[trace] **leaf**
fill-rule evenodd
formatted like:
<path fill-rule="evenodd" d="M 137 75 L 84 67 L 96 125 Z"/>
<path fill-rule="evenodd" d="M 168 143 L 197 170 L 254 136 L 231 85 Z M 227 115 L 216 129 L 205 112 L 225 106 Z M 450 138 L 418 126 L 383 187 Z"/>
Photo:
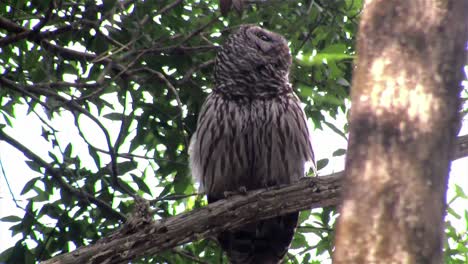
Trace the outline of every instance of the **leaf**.
<path fill-rule="evenodd" d="M 298 225 L 299 225 L 305 221 L 309 218 L 312 212 L 311 210 L 304 210 L 306 211 L 301 211 L 299 215 Z"/>
<path fill-rule="evenodd" d="M 455 184 L 455 190 L 456 196 L 466 199 L 468 199 L 468 197 L 464 192 L 463 190 L 459 185 Z"/>
<path fill-rule="evenodd" d="M 19 222 L 23 219 L 15 215 L 9 215 L 11 216 L 7 216 L 0 219 L 0 222 L 9 222 L 14 223 Z"/>
<path fill-rule="evenodd" d="M 185 193 L 186 190 L 189 184 L 191 184 L 191 179 L 186 172 L 181 172 L 183 173 L 177 173 L 174 180 L 174 189 L 175 193 L 181 194 Z"/>
<path fill-rule="evenodd" d="M 105 114 L 103 117 L 108 119 L 111 120 L 115 121 L 119 121 L 123 120 L 124 116 L 123 117 L 122 113 L 115 112 L 113 113 Z"/>
<path fill-rule="evenodd" d="M 137 176 L 134 174 L 130 174 L 132 178 L 137 185 L 139 189 L 140 190 L 150 195 L 152 195 L 151 191 L 147 185 L 142 178 Z"/>
<path fill-rule="evenodd" d="M 355 58 L 353 57 L 355 56 L 341 53 L 336 53 L 322 52 L 315 55 L 310 54 L 309 56 L 305 56 L 300 60 L 299 61 L 300 65 L 309 66 L 319 66 L 323 64 L 325 62 L 329 63 L 341 61 L 346 60 L 351 60 Z"/>
<path fill-rule="evenodd" d="M 350 84 L 346 79 L 339 77 L 337 81 L 337 83 L 343 86 L 350 87 Z"/>
<path fill-rule="evenodd" d="M 329 163 L 329 159 L 321 159 L 317 161 L 317 170 L 321 170 L 322 169 Z"/>
<path fill-rule="evenodd" d="M 136 163 L 133 161 L 126 161 L 122 162 L 117 164 L 119 174 L 124 174 L 133 170 L 136 169 Z"/>
<path fill-rule="evenodd" d="M 38 172 L 40 172 L 40 168 L 42 168 L 35 162 L 30 160 L 26 160 L 25 162 L 31 170 Z"/>
<path fill-rule="evenodd" d="M 23 195 L 30 191 L 35 185 L 36 183 L 39 179 L 39 177 L 36 177 L 32 179 L 27 182 L 23 188 L 20 194 Z"/>
<path fill-rule="evenodd" d="M 461 219 L 461 216 L 457 213 L 450 207 L 448 207 L 447 210 L 449 214 L 453 216 L 457 219 Z"/>
<path fill-rule="evenodd" d="M 292 242 L 290 248 L 293 249 L 303 248 L 303 247 L 307 246 L 307 241 L 304 235 L 296 232 L 296 234 L 295 234 Z"/>
<path fill-rule="evenodd" d="M 331 247 L 329 239 L 326 237 L 324 238 L 322 238 L 316 246 L 317 254 L 318 255 L 322 254 L 326 251 L 329 251 Z"/>
<path fill-rule="evenodd" d="M 346 50 L 346 45 L 342 43 L 335 43 L 337 44 L 333 44 L 326 47 L 322 50 L 321 51 L 320 53 L 340 54 L 344 54 Z"/>
<path fill-rule="evenodd" d="M 42 190 L 36 186 L 33 187 L 33 188 L 36 192 L 37 195 L 31 198 L 33 200 L 36 202 L 41 202 L 48 201 L 50 196 L 49 197 L 49 193 Z"/>
<path fill-rule="evenodd" d="M 14 245 L 13 247 L 11 247 L 0 253 L 0 263 L 6 263 L 11 257 L 11 255 L 14 249 Z"/>
<path fill-rule="evenodd" d="M 97 168 L 100 168 L 101 164 L 100 163 L 100 157 L 95 149 L 90 145 L 88 145 L 88 151 L 91 157 L 92 157 L 95 164 Z"/>
<path fill-rule="evenodd" d="M 336 150 L 335 150 L 332 155 L 332 156 L 336 157 L 338 156 L 342 156 L 346 154 L 346 149 L 341 148 Z"/>
<path fill-rule="evenodd" d="M 72 145 L 70 144 L 68 144 L 65 149 L 64 152 L 64 157 L 71 157 L 72 149 Z"/>
<path fill-rule="evenodd" d="M 347 141 L 348 141 L 347 136 L 338 128 L 333 124 L 327 121 L 323 121 L 324 124 L 326 125 L 336 133 L 341 136 L 341 137 Z"/>

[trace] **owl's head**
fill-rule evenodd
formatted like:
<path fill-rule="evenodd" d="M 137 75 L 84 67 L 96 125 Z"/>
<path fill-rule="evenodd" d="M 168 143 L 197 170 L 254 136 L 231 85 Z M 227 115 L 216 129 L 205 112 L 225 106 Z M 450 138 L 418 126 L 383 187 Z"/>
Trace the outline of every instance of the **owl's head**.
<path fill-rule="evenodd" d="M 235 33 L 231 34 L 219 53 L 216 59 L 215 74 L 215 81 L 218 85 L 222 83 L 235 83 L 239 85 L 245 84 L 261 90 L 269 89 L 273 89 L 276 87 L 267 87 L 268 84 L 277 85 L 288 81 L 289 69 L 291 65 L 291 54 L 287 42 L 283 36 L 254 25 L 243 25 Z"/>

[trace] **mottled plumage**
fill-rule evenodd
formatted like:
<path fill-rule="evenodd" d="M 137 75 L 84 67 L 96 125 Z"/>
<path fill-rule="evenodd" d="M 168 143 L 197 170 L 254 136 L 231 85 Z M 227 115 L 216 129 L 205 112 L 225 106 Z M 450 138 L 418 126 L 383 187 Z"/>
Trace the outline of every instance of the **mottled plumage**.
<path fill-rule="evenodd" d="M 305 116 L 299 100 L 293 91 L 288 79 L 291 57 L 287 42 L 282 36 L 253 25 L 245 25 L 229 37 L 216 58 L 214 78 L 215 84 L 213 91 L 206 100 L 199 115 L 197 129 L 191 140 L 190 155 L 192 174 L 200 181 L 202 190 L 207 194 L 209 203 L 225 198 L 224 192 L 235 192 L 241 189 L 250 190 L 295 182 L 304 176 L 306 162 L 313 162 L 314 157 Z M 278 263 L 286 253 L 292 239 L 297 222 L 298 213 L 293 213 L 244 226 L 236 230 L 224 232 L 217 237 L 231 263 L 254 264 Z"/>

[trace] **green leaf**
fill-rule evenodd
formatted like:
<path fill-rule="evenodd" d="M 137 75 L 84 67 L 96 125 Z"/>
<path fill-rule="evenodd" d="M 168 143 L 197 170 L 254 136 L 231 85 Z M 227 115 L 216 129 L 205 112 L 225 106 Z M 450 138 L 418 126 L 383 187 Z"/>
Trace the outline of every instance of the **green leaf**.
<path fill-rule="evenodd" d="M 34 161 L 28 160 L 25 161 L 25 162 L 31 170 L 38 172 L 40 172 L 41 167 Z"/>
<path fill-rule="evenodd" d="M 175 193 L 184 194 L 189 184 L 191 184 L 191 177 L 188 176 L 188 172 L 187 174 L 185 171 L 181 173 L 177 173 L 174 180 L 174 189 Z"/>
<path fill-rule="evenodd" d="M 327 63 L 353 59 L 354 59 L 354 55 L 345 54 L 346 50 L 346 46 L 340 43 L 338 44 L 334 44 L 327 47 L 315 55 L 311 53 L 312 54 L 304 55 L 300 61 L 298 62 L 302 65 L 311 66 L 316 66 L 320 65 L 326 61 Z"/>
<path fill-rule="evenodd" d="M 136 163 L 133 161 L 123 161 L 125 162 L 118 163 L 117 166 L 120 174 L 124 174 L 133 170 L 136 169 Z"/>
<path fill-rule="evenodd" d="M 32 179 L 27 182 L 23 188 L 20 194 L 23 195 L 30 191 L 31 190 L 32 190 L 36 183 L 39 179 L 39 177 L 36 177 Z"/>
<path fill-rule="evenodd" d="M 11 216 L 7 216 L 0 219 L 0 222 L 10 222 L 14 223 L 19 222 L 23 219 L 15 215 L 9 215 Z"/>
<path fill-rule="evenodd" d="M 48 201 L 50 196 L 49 197 L 49 193 L 42 190 L 36 186 L 33 187 L 33 188 L 36 192 L 36 196 L 35 196 L 30 199 L 32 199 L 36 202 L 41 202 Z"/>
<path fill-rule="evenodd" d="M 341 136 L 341 137 L 347 141 L 348 141 L 347 136 L 338 128 L 332 123 L 331 123 L 327 121 L 324 121 L 322 122 L 326 125 L 336 133 Z"/>
<path fill-rule="evenodd" d="M 132 178 L 137 185 L 139 189 L 140 190 L 150 195 L 152 195 L 151 191 L 147 185 L 142 178 L 137 176 L 134 174 L 130 174 Z"/>
<path fill-rule="evenodd" d="M 457 213 L 450 207 L 448 207 L 447 210 L 449 214 L 453 216 L 457 219 L 461 219 L 461 216 Z"/>
<path fill-rule="evenodd" d="M 117 121 L 121 121 L 124 117 L 121 113 L 113 112 L 115 113 L 110 113 L 103 116 L 105 118 L 106 118 L 110 120 Z"/>
<path fill-rule="evenodd" d="M 311 210 L 304 210 L 306 211 L 301 211 L 299 215 L 298 225 L 299 225 L 308 219 L 309 219 L 310 216 L 312 212 Z"/>
<path fill-rule="evenodd" d="M 88 146 L 88 151 L 91 157 L 92 157 L 96 167 L 99 168 L 100 168 L 101 164 L 100 163 L 100 158 L 97 152 L 94 148 L 93 146 L 89 145 Z"/>
<path fill-rule="evenodd" d="M 329 163 L 329 159 L 324 158 L 326 159 L 321 159 L 317 161 L 317 170 L 321 170 L 322 169 Z"/>
<path fill-rule="evenodd" d="M 339 148 L 341 149 L 338 149 L 333 152 L 332 156 L 336 157 L 337 156 L 342 156 L 346 154 L 346 149 L 345 149 Z"/>
<path fill-rule="evenodd" d="M 72 145 L 70 144 L 68 144 L 65 149 L 64 152 L 64 157 L 71 157 L 72 149 Z"/>
<path fill-rule="evenodd" d="M 290 247 L 291 249 L 295 249 L 302 248 L 306 246 L 307 246 L 307 241 L 304 235 L 300 233 L 296 233 L 294 236 L 293 240 Z"/>
<path fill-rule="evenodd" d="M 459 185 L 455 184 L 455 190 L 456 196 L 466 199 L 468 199 L 468 197 L 464 192 L 463 190 Z"/>

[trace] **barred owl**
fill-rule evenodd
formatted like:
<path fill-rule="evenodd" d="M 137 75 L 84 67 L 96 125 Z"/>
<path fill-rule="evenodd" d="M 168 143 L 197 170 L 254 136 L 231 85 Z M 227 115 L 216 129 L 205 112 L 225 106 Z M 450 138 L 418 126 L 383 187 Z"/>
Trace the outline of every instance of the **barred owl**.
<path fill-rule="evenodd" d="M 211 94 L 206 99 L 199 115 L 197 129 L 191 140 L 190 149 L 190 162 L 193 176 L 197 178 L 210 203 L 225 198 L 225 192 L 235 192 L 241 190 L 251 190 L 295 182 L 304 176 L 306 163 L 315 160 L 309 136 L 309 132 L 304 113 L 288 79 L 291 62 L 291 55 L 286 41 L 282 36 L 253 25 L 244 25 L 236 32 L 231 34 L 217 56 L 214 71 L 214 87 Z M 219 234 L 218 240 L 231 263 L 246 264 L 252 263 L 262 264 L 279 263 L 287 251 L 293 237 L 298 218 L 298 212 L 256 222 Z"/>

